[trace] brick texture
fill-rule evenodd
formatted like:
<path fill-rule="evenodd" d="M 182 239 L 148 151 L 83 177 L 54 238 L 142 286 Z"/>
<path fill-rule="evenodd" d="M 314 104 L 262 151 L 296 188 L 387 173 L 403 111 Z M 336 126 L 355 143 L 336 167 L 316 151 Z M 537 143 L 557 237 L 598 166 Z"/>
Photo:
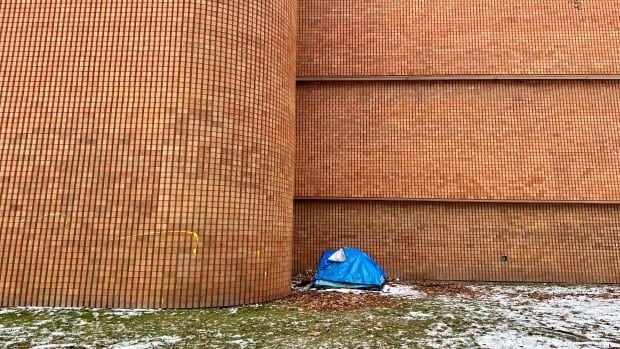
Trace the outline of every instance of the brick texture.
<path fill-rule="evenodd" d="M 579 204 L 470 203 L 426 203 L 381 201 L 297 200 L 295 204 L 295 240 L 294 271 L 302 271 L 314 267 L 322 250 L 346 245 L 364 249 L 384 267 L 389 276 L 413 280 L 456 280 L 525 282 L 620 283 L 620 210 L 619 205 Z M 508 261 L 502 262 L 501 256 L 506 256 Z"/>
<path fill-rule="evenodd" d="M 419 0 L 299 0 L 297 128 L 294 271 L 313 268 L 321 250 L 346 245 L 362 248 L 378 259 L 391 276 L 405 279 L 582 282 L 619 283 L 620 205 L 620 63 L 620 10 L 615 1 L 552 0 L 548 1 Z M 358 80 L 353 81 L 310 82 L 314 80 Z"/>
<path fill-rule="evenodd" d="M 296 184 L 297 197 L 463 200 L 603 201 L 620 201 L 620 83 L 612 81 L 552 81 L 524 82 L 502 81 L 451 82 L 331 82 L 298 84 Z"/>
<path fill-rule="evenodd" d="M 620 40 L 620 8 L 616 0 L 557 0 L 535 1 L 437 0 L 300 0 L 299 22 L 298 74 L 303 77 L 348 76 L 412 76 L 484 74 L 546 75 L 579 74 L 620 74 L 620 56 L 617 51 Z"/>
<path fill-rule="evenodd" d="M 296 4 L 295 0 L 251 1 L 246 0 L 168 1 L 107 1 L 7 0 L 0 3 L 0 224 L 0 306 L 34 305 L 51 306 L 187 308 L 253 303 L 281 297 L 290 291 L 293 214 L 293 189 Z"/>

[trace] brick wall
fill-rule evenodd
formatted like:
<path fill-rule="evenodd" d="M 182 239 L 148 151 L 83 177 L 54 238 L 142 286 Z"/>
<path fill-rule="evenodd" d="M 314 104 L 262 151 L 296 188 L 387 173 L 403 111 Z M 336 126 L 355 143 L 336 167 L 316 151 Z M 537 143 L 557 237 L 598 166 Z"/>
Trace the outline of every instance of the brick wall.
<path fill-rule="evenodd" d="M 303 197 L 377 198 L 470 200 L 620 201 L 620 81 L 469 81 L 411 82 L 331 82 L 298 84 L 297 123 L 296 196 Z"/>
<path fill-rule="evenodd" d="M 490 74 L 538 75 L 591 74 L 620 74 L 620 57 L 618 53 L 620 8 L 615 0 L 582 1 L 562 0 L 534 1 L 444 0 L 374 0 L 370 1 L 348 0 L 300 0 L 299 25 L 298 75 L 304 77 L 347 76 L 412 76 Z"/>
<path fill-rule="evenodd" d="M 58 1 L 54 0 L 20 1 L 11 0 L 0 3 L 0 227 L 0 306 L 32 305 L 54 306 L 186 308 L 260 302 L 285 295 L 290 291 L 293 177 L 296 2 L 292 0 L 258 1 Z"/>
<path fill-rule="evenodd" d="M 620 105 L 619 6 L 613 1 L 485 1 L 481 0 L 409 1 L 300 0 L 299 22 L 296 179 L 294 271 L 313 268 L 321 250 L 347 245 L 363 248 L 376 257 L 392 276 L 410 279 L 505 281 L 620 282 L 618 265 L 620 190 Z M 508 262 L 499 261 L 506 254 Z"/>
<path fill-rule="evenodd" d="M 542 282 L 619 283 L 620 273 L 617 264 L 620 248 L 620 180 L 618 147 L 620 143 L 618 92 L 620 85 L 614 81 L 352 81 L 348 82 L 298 82 L 294 268 L 296 272 L 313 268 L 321 250 L 348 245 L 366 250 L 384 267 L 390 276 L 406 279 Z M 508 256 L 508 262 L 501 262 L 501 256 Z"/>
<path fill-rule="evenodd" d="M 295 247 L 294 268 L 296 272 L 314 268 L 320 254 L 324 249 L 350 246 L 364 249 L 382 266 L 391 277 L 414 280 L 458 280 L 524 282 L 620 283 L 620 238 L 620 207 L 616 205 L 578 204 L 470 203 L 428 203 L 389 201 L 297 200 L 295 204 Z M 508 261 L 502 262 L 501 256 L 506 256 Z"/>

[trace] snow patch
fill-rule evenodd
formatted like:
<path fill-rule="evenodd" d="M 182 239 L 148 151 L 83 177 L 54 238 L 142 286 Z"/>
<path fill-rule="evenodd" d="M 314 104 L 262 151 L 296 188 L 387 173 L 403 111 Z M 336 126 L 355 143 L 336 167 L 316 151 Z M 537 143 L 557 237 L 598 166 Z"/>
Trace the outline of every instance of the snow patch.
<path fill-rule="evenodd" d="M 424 293 L 417 290 L 410 286 L 406 285 L 394 284 L 396 285 L 385 285 L 382 291 L 384 295 L 399 297 L 415 298 L 419 298 L 425 296 Z"/>
<path fill-rule="evenodd" d="M 237 339 L 235 340 L 227 341 L 227 343 L 235 345 L 237 347 L 241 348 L 245 348 L 254 344 L 250 341 L 242 339 Z"/>
<path fill-rule="evenodd" d="M 485 349 L 503 349 L 526 348 L 550 348 L 577 349 L 581 347 L 571 342 L 555 338 L 545 337 L 547 336 L 521 334 L 514 331 L 509 331 L 507 332 L 493 332 L 476 339 L 476 344 Z"/>
<path fill-rule="evenodd" d="M 391 285 L 385 285 L 381 291 L 374 291 L 355 289 L 340 288 L 326 289 L 320 289 L 319 292 L 333 292 L 349 294 L 354 294 L 375 293 L 387 296 L 399 297 L 416 298 L 424 297 L 425 293 L 419 291 L 410 286 L 406 285 L 396 284 Z"/>
<path fill-rule="evenodd" d="M 322 292 L 328 292 L 345 293 L 360 294 L 368 292 L 373 292 L 371 291 L 362 290 L 356 289 L 336 288 L 331 288 L 333 289 L 320 289 L 317 291 Z"/>
<path fill-rule="evenodd" d="M 620 299 L 614 296 L 620 291 L 618 286 L 570 286 L 528 285 L 478 285 L 471 288 L 481 293 L 478 297 L 447 296 L 437 297 L 441 302 L 456 313 L 467 314 L 467 318 L 476 319 L 460 335 L 475 339 L 475 344 L 489 349 L 504 348 L 620 348 Z"/>
<path fill-rule="evenodd" d="M 163 336 L 145 340 L 136 340 L 128 342 L 118 343 L 110 347 L 113 349 L 149 349 L 162 347 L 177 344 L 181 342 L 182 338 L 175 336 Z"/>
<path fill-rule="evenodd" d="M 159 310 L 151 309 L 113 309 L 105 312 L 104 314 L 107 316 L 113 316 L 123 318 L 129 318 L 157 312 Z"/>
<path fill-rule="evenodd" d="M 433 317 L 433 315 L 421 312 L 415 311 L 411 311 L 404 316 L 402 318 L 406 320 L 414 320 L 428 318 Z"/>
<path fill-rule="evenodd" d="M 16 308 L 0 308 L 0 315 L 10 314 L 14 313 L 18 311 Z"/>
<path fill-rule="evenodd" d="M 71 343 L 72 344 L 51 344 L 39 345 L 31 347 L 31 349 L 52 349 L 71 348 L 78 348 L 82 349 L 93 348 L 95 347 L 75 344 Z"/>

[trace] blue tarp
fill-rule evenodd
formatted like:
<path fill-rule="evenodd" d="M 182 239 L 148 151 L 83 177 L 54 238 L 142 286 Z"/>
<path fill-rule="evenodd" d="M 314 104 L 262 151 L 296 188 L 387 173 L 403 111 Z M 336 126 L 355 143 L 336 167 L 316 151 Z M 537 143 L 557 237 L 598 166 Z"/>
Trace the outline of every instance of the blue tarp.
<path fill-rule="evenodd" d="M 349 247 L 345 247 L 340 250 L 330 250 L 324 251 L 317 265 L 317 270 L 314 276 L 313 281 L 314 286 L 335 288 L 381 288 L 385 282 L 386 277 L 385 273 L 378 264 L 362 251 Z M 344 259 L 341 253 L 344 252 Z"/>

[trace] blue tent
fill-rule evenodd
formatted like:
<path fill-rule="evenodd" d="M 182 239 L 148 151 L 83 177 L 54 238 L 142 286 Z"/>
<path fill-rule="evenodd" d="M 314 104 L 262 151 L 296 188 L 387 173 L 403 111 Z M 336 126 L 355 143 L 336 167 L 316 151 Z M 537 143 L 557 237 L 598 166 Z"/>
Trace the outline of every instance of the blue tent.
<path fill-rule="evenodd" d="M 324 251 L 317 265 L 317 270 L 313 279 L 313 286 L 317 287 L 332 288 L 380 289 L 385 282 L 386 277 L 385 273 L 378 264 L 362 251 L 348 247 L 337 250 L 330 250 Z"/>

